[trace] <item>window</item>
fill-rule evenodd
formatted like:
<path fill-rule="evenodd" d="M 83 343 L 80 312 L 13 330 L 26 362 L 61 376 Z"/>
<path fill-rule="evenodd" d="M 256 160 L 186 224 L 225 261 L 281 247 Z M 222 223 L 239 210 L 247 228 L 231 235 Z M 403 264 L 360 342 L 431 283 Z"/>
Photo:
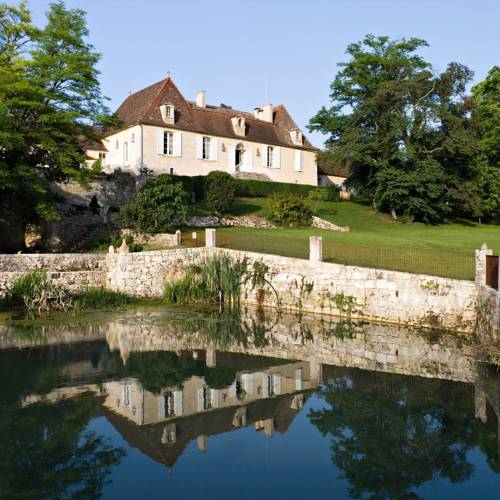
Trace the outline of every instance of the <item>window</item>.
<path fill-rule="evenodd" d="M 104 153 L 100 152 L 99 155 L 99 159 L 104 160 L 106 157 L 106 153 Z"/>
<path fill-rule="evenodd" d="M 166 417 L 174 415 L 175 411 L 174 410 L 174 396 L 172 392 L 168 392 L 164 394 L 164 413 Z"/>
<path fill-rule="evenodd" d="M 168 155 L 173 155 L 174 153 L 174 136 L 173 132 L 164 132 L 163 154 Z"/>
<path fill-rule="evenodd" d="M 124 164 L 128 164 L 129 160 L 128 142 L 124 142 L 123 147 L 123 154 Z"/>
<path fill-rule="evenodd" d="M 168 105 L 165 108 L 165 115 L 168 117 L 172 117 L 173 115 L 173 107 Z"/>
<path fill-rule="evenodd" d="M 296 142 L 301 142 L 301 132 L 297 130 L 295 133 L 295 138 Z"/>
<path fill-rule="evenodd" d="M 203 137 L 202 142 L 202 159 L 204 160 L 208 160 L 210 159 L 211 139 L 208 137 Z"/>
<path fill-rule="evenodd" d="M 136 134 L 132 133 L 131 138 L 131 143 L 135 143 L 135 135 Z"/>
<path fill-rule="evenodd" d="M 119 149 L 119 142 L 117 139 L 115 142 L 115 149 Z"/>
<path fill-rule="evenodd" d="M 273 165 L 273 157 L 274 149 L 272 146 L 268 146 L 267 149 L 267 167 L 272 167 Z"/>
<path fill-rule="evenodd" d="M 204 387 L 203 390 L 203 407 L 204 409 L 208 409 L 211 408 L 211 395 L 210 390 L 208 387 Z"/>
<path fill-rule="evenodd" d="M 131 394 L 132 390 L 131 385 L 128 384 L 124 386 L 124 404 L 128 407 L 132 406 L 131 405 Z"/>

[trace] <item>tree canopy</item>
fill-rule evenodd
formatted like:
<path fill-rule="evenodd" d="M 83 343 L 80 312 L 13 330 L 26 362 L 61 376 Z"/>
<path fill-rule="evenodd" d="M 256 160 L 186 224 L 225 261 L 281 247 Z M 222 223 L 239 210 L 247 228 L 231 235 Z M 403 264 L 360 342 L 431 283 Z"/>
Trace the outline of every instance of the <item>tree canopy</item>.
<path fill-rule="evenodd" d="M 482 205 L 489 193 L 481 193 L 480 179 L 490 174 L 481 157 L 481 131 L 472 117 L 475 103 L 465 92 L 473 77 L 472 71 L 464 65 L 452 61 L 442 74 L 436 74 L 431 66 L 419 53 L 428 43 L 416 38 L 396 40 L 368 35 L 363 41 L 351 44 L 346 50 L 350 60 L 339 64 L 339 71 L 331 85 L 331 106 L 322 108 L 310 121 L 309 130 L 328 134 L 327 149 L 339 160 L 350 167 L 349 184 L 361 194 L 369 198 L 377 208 L 391 212 L 394 218 L 401 215 L 427 222 L 438 222 L 449 216 L 475 216 L 488 215 L 492 209 Z M 494 84 L 483 90 L 495 93 Z M 490 116 L 492 112 L 484 111 L 484 116 Z"/>
<path fill-rule="evenodd" d="M 85 14 L 81 9 L 67 9 L 62 1 L 51 4 L 47 14 L 47 23 L 42 29 L 34 26 L 25 1 L 16 6 L 0 5 L 0 210 L 7 211 L 16 200 L 16 210 L 21 204 L 25 220 L 49 219 L 58 217 L 49 187 L 50 183 L 72 178 L 85 183 L 84 154 L 78 140 L 95 138 L 93 125 L 105 125 L 111 123 L 98 80 L 99 73 L 96 66 L 101 57 L 87 41 L 88 35 Z"/>

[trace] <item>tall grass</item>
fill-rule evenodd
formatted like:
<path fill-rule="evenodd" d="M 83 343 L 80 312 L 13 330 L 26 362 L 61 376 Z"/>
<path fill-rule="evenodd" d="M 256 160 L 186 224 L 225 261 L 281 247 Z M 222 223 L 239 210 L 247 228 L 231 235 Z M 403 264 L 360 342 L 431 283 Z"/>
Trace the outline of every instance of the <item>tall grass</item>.
<path fill-rule="evenodd" d="M 185 304 L 190 303 L 211 302 L 220 304 L 233 305 L 239 304 L 243 276 L 247 270 L 247 259 L 236 260 L 225 254 L 220 253 L 204 258 L 199 264 L 188 266 L 184 276 L 165 285 L 163 298 L 166 303 L 178 303 Z"/>
<path fill-rule="evenodd" d="M 102 287 L 90 287 L 78 293 L 73 301 L 72 308 L 75 311 L 87 310 L 112 307 L 118 307 L 133 303 L 136 299 L 124 293 L 112 291 Z"/>

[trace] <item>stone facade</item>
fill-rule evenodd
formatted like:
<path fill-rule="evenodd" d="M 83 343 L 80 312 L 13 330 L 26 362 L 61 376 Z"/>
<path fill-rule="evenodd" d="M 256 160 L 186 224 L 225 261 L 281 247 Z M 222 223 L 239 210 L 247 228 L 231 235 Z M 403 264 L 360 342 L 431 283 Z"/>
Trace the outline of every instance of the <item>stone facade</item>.
<path fill-rule="evenodd" d="M 185 267 L 211 252 L 229 252 L 234 258 L 247 259 L 250 270 L 255 262 L 261 263 L 268 268 L 266 277 L 270 285 L 260 289 L 244 288 L 243 302 L 288 310 L 340 316 L 359 321 L 367 320 L 404 325 L 413 325 L 438 329 L 450 329 L 473 332 L 477 317 L 477 288 L 475 283 L 438 277 L 318 262 L 310 262 L 298 259 L 230 250 L 199 248 L 186 249 L 118 255 L 110 253 L 107 257 L 108 272 L 107 283 L 110 288 L 139 296 L 158 297 L 162 294 L 165 281 L 181 275 Z"/>
<path fill-rule="evenodd" d="M 106 256 L 103 254 L 76 254 L 0 254 L 0 272 L 27 272 L 33 270 L 60 271 L 86 271 L 105 270 L 106 266 Z"/>

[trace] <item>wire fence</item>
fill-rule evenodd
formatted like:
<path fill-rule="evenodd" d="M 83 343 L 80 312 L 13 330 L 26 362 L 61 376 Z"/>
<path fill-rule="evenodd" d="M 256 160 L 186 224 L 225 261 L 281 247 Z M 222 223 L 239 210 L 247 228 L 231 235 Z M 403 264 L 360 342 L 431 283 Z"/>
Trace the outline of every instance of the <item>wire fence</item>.
<path fill-rule="evenodd" d="M 474 252 L 459 252 L 422 248 L 412 248 L 381 246 L 364 246 L 341 243 L 335 241 L 323 240 L 323 261 L 348 265 L 423 274 L 466 280 L 473 280 L 475 273 L 475 261 Z M 261 235 L 251 232 L 247 233 L 228 231 L 217 231 L 217 247 L 306 259 L 309 259 L 309 241 L 305 238 L 283 236 Z M 197 231 L 197 239 L 193 240 L 190 233 L 183 236 L 183 246 L 204 246 L 204 231 Z"/>

